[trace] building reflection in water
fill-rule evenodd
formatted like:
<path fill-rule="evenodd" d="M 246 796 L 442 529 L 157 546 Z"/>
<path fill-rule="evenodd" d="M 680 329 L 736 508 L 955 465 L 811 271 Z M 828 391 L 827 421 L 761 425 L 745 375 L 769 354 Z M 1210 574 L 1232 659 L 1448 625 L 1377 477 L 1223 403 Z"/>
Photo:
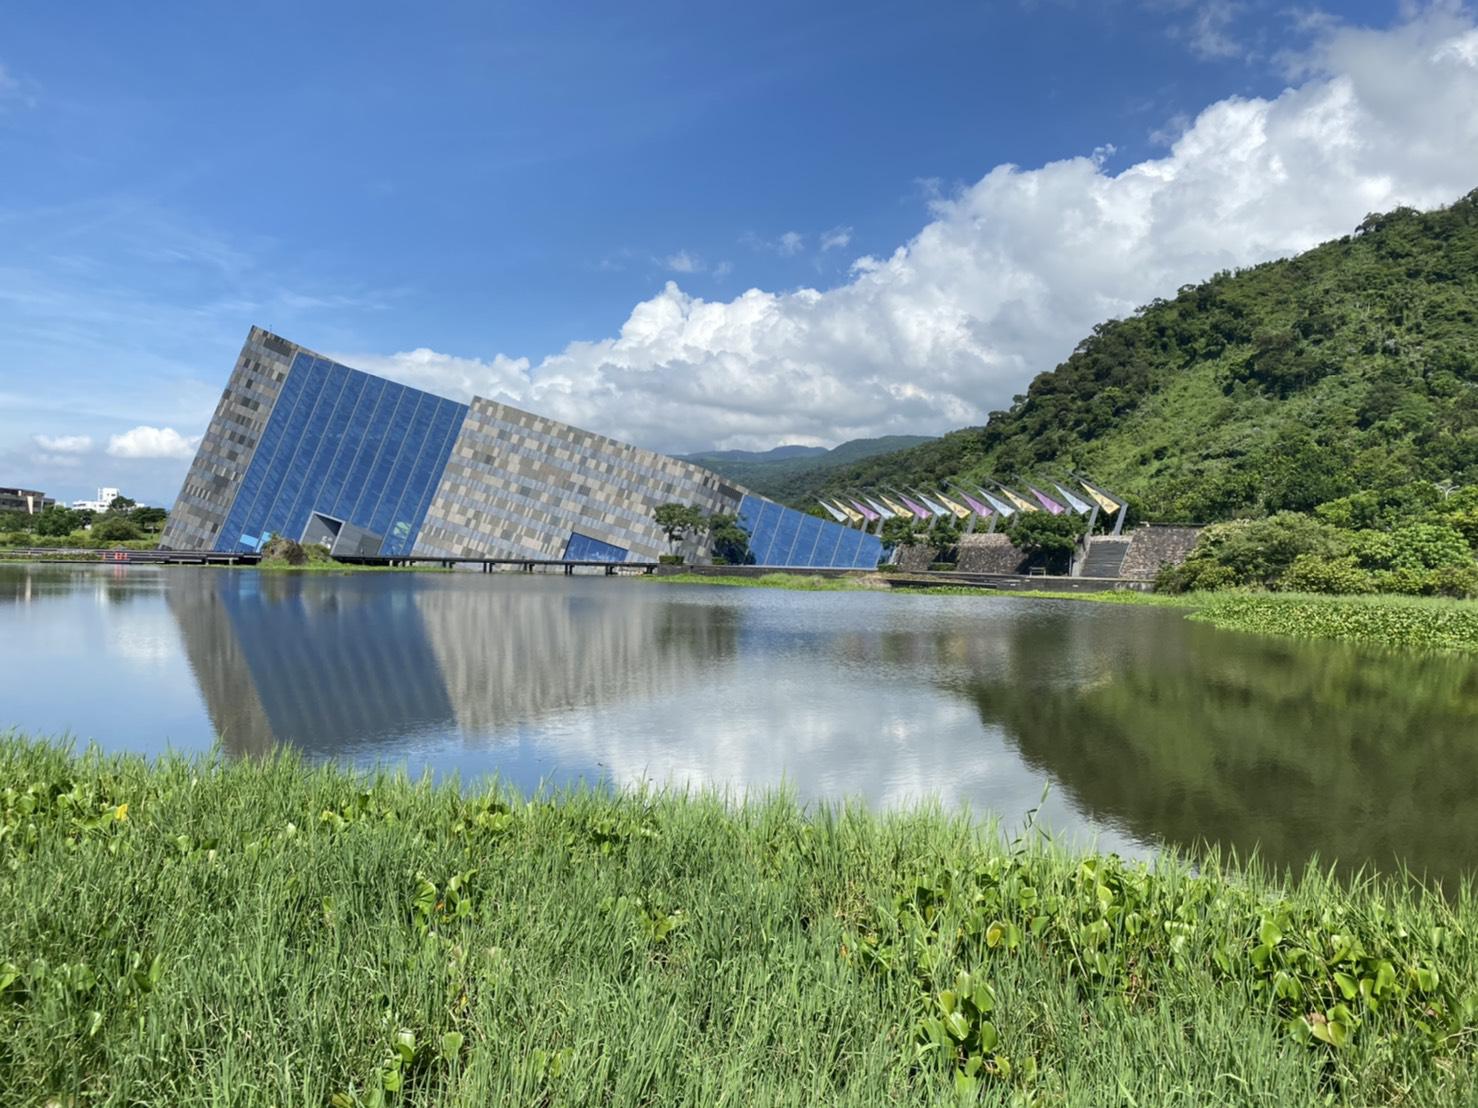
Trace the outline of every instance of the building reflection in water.
<path fill-rule="evenodd" d="M 315 756 L 395 755 L 394 743 L 451 735 L 495 741 L 510 727 L 576 707 L 587 709 L 625 698 L 653 699 L 694 678 L 700 669 L 733 658 L 735 618 L 732 610 L 631 603 L 609 587 L 605 596 L 544 581 L 472 582 L 447 578 L 380 575 L 322 578 L 256 573 L 182 575 L 166 592 L 213 723 L 230 754 L 260 753 L 285 740 Z"/>

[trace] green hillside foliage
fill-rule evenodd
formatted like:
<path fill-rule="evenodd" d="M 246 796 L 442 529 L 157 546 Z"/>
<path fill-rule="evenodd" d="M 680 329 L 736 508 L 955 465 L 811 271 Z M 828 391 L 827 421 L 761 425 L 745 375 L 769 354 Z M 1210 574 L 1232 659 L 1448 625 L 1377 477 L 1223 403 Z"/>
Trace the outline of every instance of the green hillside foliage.
<path fill-rule="evenodd" d="M 1130 318 L 1099 324 L 1062 365 L 1037 377 L 1007 411 L 992 412 L 985 427 L 967 428 L 909 450 L 791 477 L 784 493 L 797 504 L 816 494 L 881 484 L 932 482 L 955 476 L 990 479 L 1076 468 L 1129 498 L 1141 518 L 1169 522 L 1203 522 L 1311 509 L 1322 503 L 1362 492 L 1377 495 L 1420 481 L 1478 482 L 1478 195 L 1477 190 L 1448 208 L 1425 213 L 1405 209 L 1368 217 L 1354 233 L 1294 257 L 1216 276 L 1142 308 Z"/>
<path fill-rule="evenodd" d="M 810 507 L 811 498 L 806 491 L 808 482 L 832 469 L 879 455 L 893 456 L 898 451 L 922 447 L 935 441 L 923 436 L 894 435 L 874 438 L 849 440 L 834 448 L 813 453 L 802 447 L 782 447 L 762 453 L 727 451 L 690 455 L 686 459 L 711 470 L 762 495 L 783 501 L 800 501 L 803 507 Z"/>

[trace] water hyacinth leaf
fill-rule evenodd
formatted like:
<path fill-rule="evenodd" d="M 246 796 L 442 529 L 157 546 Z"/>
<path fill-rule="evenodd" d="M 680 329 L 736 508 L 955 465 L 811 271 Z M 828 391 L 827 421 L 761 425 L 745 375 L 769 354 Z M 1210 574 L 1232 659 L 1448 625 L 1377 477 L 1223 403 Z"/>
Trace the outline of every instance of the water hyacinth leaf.
<path fill-rule="evenodd" d="M 1334 976 L 1335 982 L 1346 999 L 1351 1000 L 1355 999 L 1360 993 L 1359 983 L 1347 973 L 1337 972 Z"/>
<path fill-rule="evenodd" d="M 1413 967 L 1410 972 L 1415 988 L 1424 993 L 1429 993 L 1436 990 L 1439 982 L 1438 972 L 1434 969 L 1425 967 Z"/>
<path fill-rule="evenodd" d="M 968 1038 L 970 1033 L 970 1023 L 960 1011 L 951 1011 L 945 1018 L 943 1022 L 950 1035 L 957 1040 L 962 1042 Z"/>
<path fill-rule="evenodd" d="M 971 996 L 973 1004 L 978 1011 L 984 1013 L 992 1011 L 995 1005 L 995 998 L 993 990 L 987 982 L 982 981 L 975 984 Z"/>
<path fill-rule="evenodd" d="M 394 1036 L 394 1047 L 402 1062 L 406 1064 L 413 1062 L 416 1052 L 416 1037 L 412 1031 L 403 1029 Z"/>
<path fill-rule="evenodd" d="M 1383 960 L 1377 964 L 1373 988 L 1374 993 L 1378 996 L 1383 995 L 1392 989 L 1396 982 L 1396 973 L 1392 963 Z"/>
<path fill-rule="evenodd" d="M 1271 919 L 1264 919 L 1261 923 L 1259 930 L 1259 938 L 1262 945 L 1270 948 L 1276 947 L 1283 937 L 1283 932 Z"/>
<path fill-rule="evenodd" d="M 464 1035 L 457 1031 L 450 1031 L 443 1034 L 441 1038 L 441 1049 L 442 1057 L 449 1061 L 454 1061 L 459 1057 L 464 1041 Z"/>

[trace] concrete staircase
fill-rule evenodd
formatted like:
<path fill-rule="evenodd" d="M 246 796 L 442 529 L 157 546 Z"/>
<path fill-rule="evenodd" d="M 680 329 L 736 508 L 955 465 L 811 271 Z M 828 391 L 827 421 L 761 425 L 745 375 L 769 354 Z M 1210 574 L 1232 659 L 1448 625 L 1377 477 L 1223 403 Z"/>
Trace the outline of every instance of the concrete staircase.
<path fill-rule="evenodd" d="M 1128 537 L 1107 537 L 1095 536 L 1090 541 L 1089 548 L 1077 575 L 1082 577 L 1097 578 L 1117 578 L 1121 576 L 1123 564 L 1132 540 Z"/>

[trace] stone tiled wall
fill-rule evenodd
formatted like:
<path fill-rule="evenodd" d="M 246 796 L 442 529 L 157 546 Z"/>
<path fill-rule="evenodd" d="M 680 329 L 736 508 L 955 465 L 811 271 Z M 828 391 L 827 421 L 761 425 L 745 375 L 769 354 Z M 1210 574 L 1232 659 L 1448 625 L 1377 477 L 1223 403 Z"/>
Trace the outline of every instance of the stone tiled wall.
<path fill-rule="evenodd" d="M 654 560 L 671 548 L 651 517 L 656 507 L 671 502 L 696 505 L 707 512 L 735 512 L 745 491 L 706 469 L 479 397 L 473 401 L 415 545 L 416 555 L 559 558 L 573 531 L 626 549 L 630 560 Z"/>
<path fill-rule="evenodd" d="M 895 563 L 903 570 L 910 572 L 926 572 L 940 552 L 936 547 L 924 544 L 912 544 L 901 548 L 896 554 Z"/>
<path fill-rule="evenodd" d="M 962 536 L 959 542 L 956 569 L 961 572 L 1000 574 L 1015 574 L 1024 571 L 1030 559 L 1002 533 L 972 534 Z"/>
<path fill-rule="evenodd" d="M 1132 540 L 1121 570 L 1122 578 L 1153 579 L 1163 565 L 1178 565 L 1183 562 L 1197 541 L 1201 528 L 1192 526 L 1144 525 L 1132 532 Z"/>
<path fill-rule="evenodd" d="M 213 549 L 299 347 L 260 328 L 252 327 L 174 505 L 161 538 L 162 548 L 200 550 Z"/>

